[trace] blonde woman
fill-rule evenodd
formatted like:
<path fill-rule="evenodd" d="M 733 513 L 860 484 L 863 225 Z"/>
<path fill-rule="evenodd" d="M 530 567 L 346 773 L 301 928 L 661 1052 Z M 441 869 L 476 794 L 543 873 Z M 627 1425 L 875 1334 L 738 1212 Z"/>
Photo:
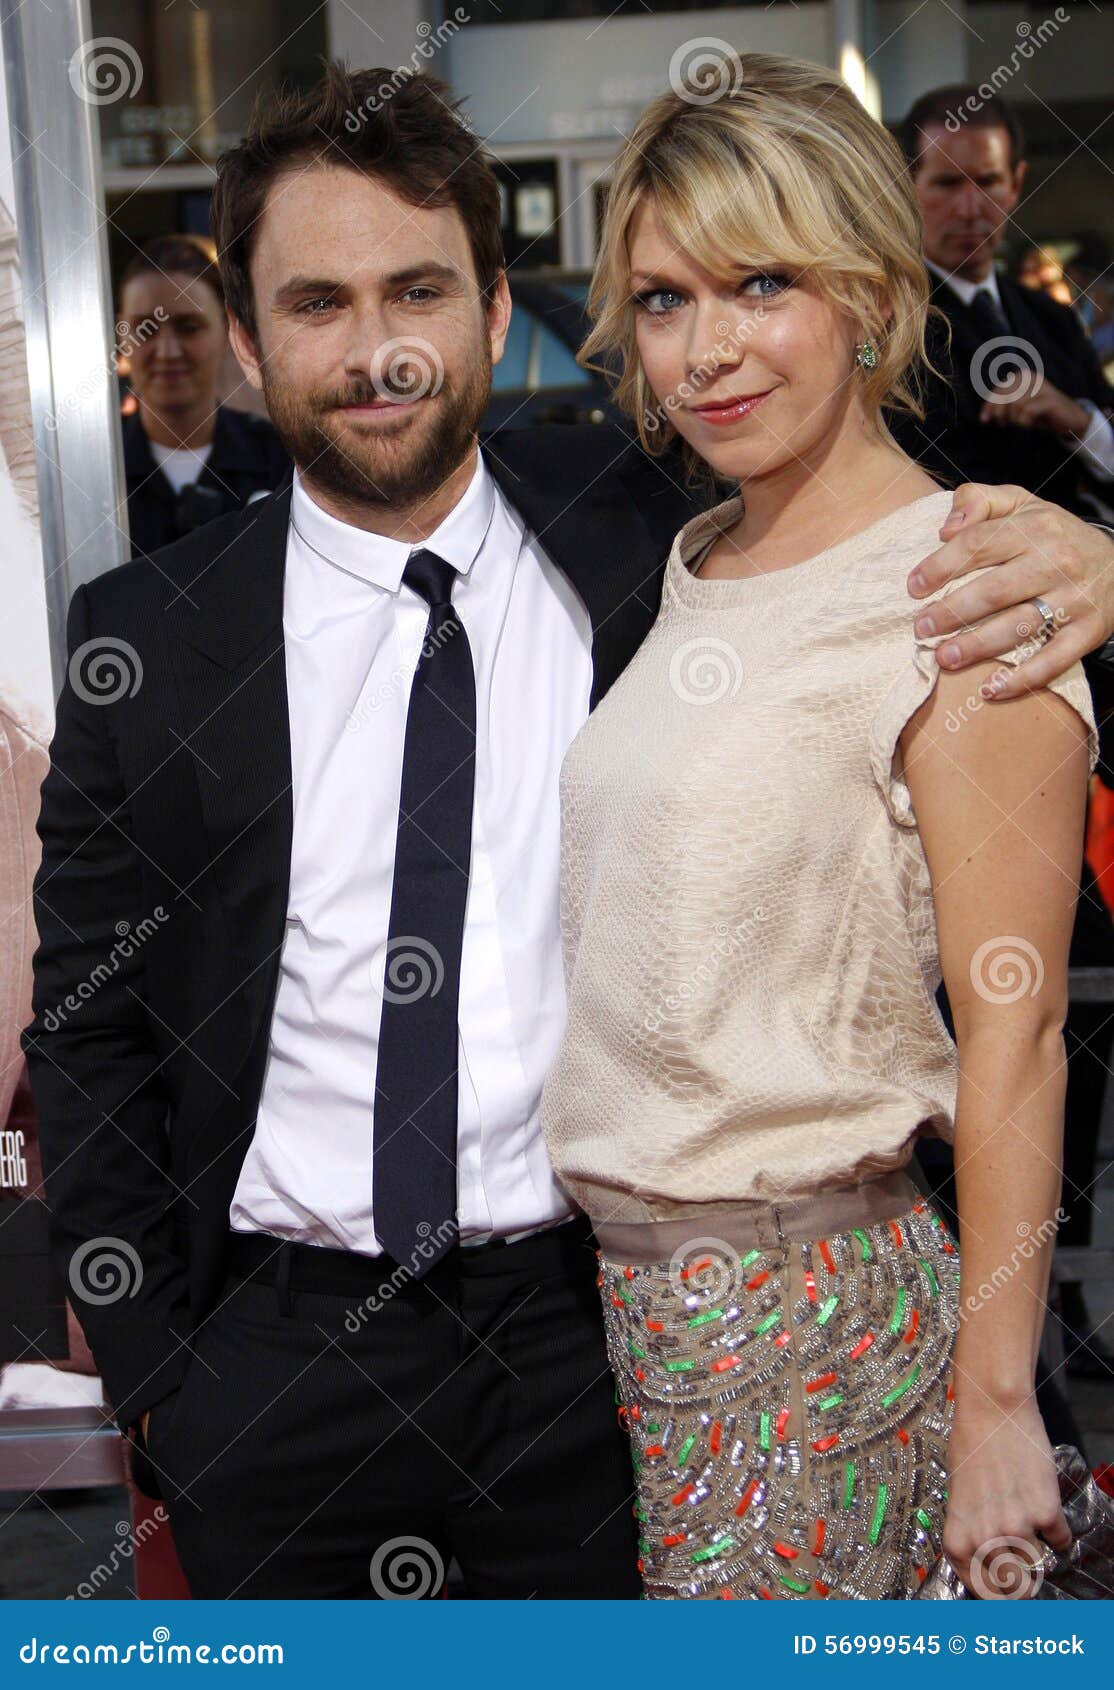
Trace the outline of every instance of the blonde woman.
<path fill-rule="evenodd" d="M 618 395 L 651 451 L 678 436 L 690 469 L 738 481 L 741 489 L 680 531 L 668 560 L 661 612 L 647 641 L 572 745 L 563 768 L 563 915 L 569 1029 L 544 1094 L 543 1121 L 557 1171 L 595 1222 L 609 1351 L 635 1459 L 644 1587 L 647 1597 L 900 1598 L 913 1594 L 942 1546 L 967 1581 L 991 1596 L 1052 1549 L 1070 1541 L 1033 1385 L 1060 1179 L 1067 951 L 1081 860 L 1085 787 L 1098 750 L 1089 691 L 1078 663 L 1048 689 L 988 706 L 991 663 L 954 676 L 938 669 L 932 634 L 914 643 L 906 572 L 934 547 L 951 498 L 896 447 L 880 406 L 914 407 L 928 301 L 916 201 L 896 146 L 830 70 L 757 53 L 727 64 L 720 95 L 679 85 L 643 113 L 617 163 L 590 303 L 596 324 L 581 359 L 619 355 Z M 955 1139 L 963 1255 L 905 1171 L 919 1134 Z M 1018 662 L 1054 615 L 1040 600 L 1008 661 Z M 942 972 L 958 1032 L 953 1046 L 933 1000 Z"/>

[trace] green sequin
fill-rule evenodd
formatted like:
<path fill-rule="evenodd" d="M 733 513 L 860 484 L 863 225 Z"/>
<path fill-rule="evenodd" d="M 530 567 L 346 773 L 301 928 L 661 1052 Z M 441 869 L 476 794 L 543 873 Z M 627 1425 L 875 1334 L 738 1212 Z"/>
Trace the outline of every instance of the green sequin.
<path fill-rule="evenodd" d="M 811 1587 L 809 1582 L 796 1579 L 788 1575 L 783 1574 L 779 1576 L 781 1583 L 790 1589 L 800 1594 L 804 1594 L 808 1592 Z"/>
<path fill-rule="evenodd" d="M 770 1447 L 770 1441 L 771 1418 L 769 1412 L 763 1410 L 760 1415 L 760 1430 L 759 1439 L 761 1448 L 767 1451 Z"/>
<path fill-rule="evenodd" d="M 837 1295 L 831 1294 L 821 1306 L 816 1317 L 816 1325 L 821 1326 L 825 1325 L 837 1308 L 839 1300 Z"/>
<path fill-rule="evenodd" d="M 719 1307 L 691 1318 L 686 1323 L 689 1328 L 696 1328 L 712 1322 L 722 1317 L 724 1312 L 723 1308 Z"/>
<path fill-rule="evenodd" d="M 931 1531 L 933 1527 L 933 1522 L 930 1515 L 922 1509 L 918 1508 L 915 1516 L 918 1522 L 923 1526 L 926 1531 Z"/>
<path fill-rule="evenodd" d="M 695 1552 L 691 1555 L 692 1562 L 696 1563 L 708 1560 L 722 1553 L 733 1546 L 735 1541 L 731 1535 L 726 1535 L 709 1546 Z"/>
<path fill-rule="evenodd" d="M 855 1465 L 854 1461 L 847 1461 L 844 1470 L 845 1478 L 842 1507 L 846 1509 L 850 1506 L 854 1494 L 855 1480 Z"/>
<path fill-rule="evenodd" d="M 635 1359 L 645 1359 L 646 1352 L 638 1347 L 632 1340 L 628 1340 L 628 1351 L 631 1357 Z"/>
<path fill-rule="evenodd" d="M 925 1259 L 919 1259 L 920 1264 L 925 1271 L 929 1279 L 933 1297 L 937 1294 L 939 1289 L 939 1283 L 935 1272 L 931 1263 Z"/>
<path fill-rule="evenodd" d="M 755 1336 L 762 1336 L 781 1320 L 783 1312 L 779 1309 L 774 1309 L 755 1327 Z"/>
<path fill-rule="evenodd" d="M 887 1407 L 900 1397 L 915 1381 L 921 1370 L 921 1365 L 918 1363 L 904 1381 L 884 1395 L 881 1400 L 881 1405 Z"/>
<path fill-rule="evenodd" d="M 680 1359 L 682 1360 L 667 1361 L 665 1364 L 666 1370 L 672 1372 L 682 1372 L 692 1370 L 696 1365 L 695 1359 Z"/>
<path fill-rule="evenodd" d="M 865 1263 L 871 1260 L 872 1256 L 872 1248 L 867 1234 L 863 1229 L 855 1228 L 852 1234 L 859 1240 L 862 1247 L 862 1261 Z"/>
<path fill-rule="evenodd" d="M 886 1509 L 888 1494 L 888 1488 L 885 1483 L 880 1483 L 872 1522 L 869 1531 L 869 1540 L 872 1544 L 877 1542 L 881 1529 Z"/>
<path fill-rule="evenodd" d="M 753 1249 L 740 1259 L 742 1268 L 748 1267 L 761 1257 L 762 1252 L 757 1249 Z"/>
<path fill-rule="evenodd" d="M 843 1393 L 837 1392 L 823 1399 L 818 1406 L 820 1410 L 825 1410 L 841 1403 L 844 1399 Z"/>
<path fill-rule="evenodd" d="M 678 1468 L 682 1468 L 696 1440 L 695 1434 L 690 1434 L 683 1442 L 678 1451 L 677 1462 Z"/>
<path fill-rule="evenodd" d="M 906 1289 L 903 1285 L 898 1291 L 895 1306 L 890 1320 L 888 1329 L 891 1334 L 899 1333 L 903 1324 L 907 1296 Z"/>

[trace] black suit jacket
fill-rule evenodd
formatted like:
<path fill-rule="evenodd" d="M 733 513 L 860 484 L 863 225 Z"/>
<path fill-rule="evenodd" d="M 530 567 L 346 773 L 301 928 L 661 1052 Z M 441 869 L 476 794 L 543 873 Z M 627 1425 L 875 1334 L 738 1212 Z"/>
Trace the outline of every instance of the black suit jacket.
<path fill-rule="evenodd" d="M 945 315 L 953 329 L 950 351 L 945 350 L 943 324 L 930 317 L 927 342 L 932 362 L 949 376 L 950 385 L 930 377 L 925 393 L 926 417 L 923 423 L 899 413 L 887 413 L 887 425 L 905 451 L 949 487 L 967 481 L 1016 484 L 1093 522 L 1096 513 L 1078 499 L 1080 486 L 1089 487 L 1111 499 L 1114 485 L 1093 479 L 1064 442 L 1047 430 L 979 423 L 979 410 L 985 401 L 972 380 L 972 366 L 985 369 L 985 355 L 979 364 L 982 337 L 953 287 L 930 272 L 933 302 Z M 1090 398 L 1107 412 L 1114 408 L 1114 391 L 1106 381 L 1094 349 L 1075 313 L 1041 293 L 999 277 L 999 291 L 1014 336 L 1035 348 L 1047 380 L 1074 399 Z"/>
<path fill-rule="evenodd" d="M 131 557 L 150 555 L 206 521 L 241 508 L 256 495 L 277 489 L 290 472 L 290 462 L 276 430 L 266 418 L 225 407 L 218 408 L 210 454 L 195 484 L 202 492 L 184 497 L 177 493 L 156 461 L 138 413 L 124 418 L 122 427 Z"/>
<path fill-rule="evenodd" d="M 59 1259 L 122 1429 L 178 1386 L 190 1358 L 185 1342 L 214 1300 L 220 1283 L 231 1197 L 252 1135 L 261 1088 L 286 918 L 292 832 L 291 763 L 282 620 L 289 486 L 186 537 L 157 556 L 128 563 L 75 590 L 68 615 L 68 651 L 107 639 L 126 642 L 124 669 L 136 680 L 110 702 L 94 702 L 72 675 L 61 692 L 38 826 L 43 856 L 33 885 L 38 930 L 32 1020 L 20 1037 L 29 1065 Z M 677 529 L 709 501 L 684 491 L 675 460 L 654 463 L 614 427 L 603 425 L 514 430 L 481 443 L 494 478 L 578 591 L 592 619 L 595 706 L 635 652 L 657 614 L 665 559 Z M 128 1293 L 113 1301 L 84 1300 L 79 1286 L 95 1284 L 93 1256 L 79 1274 L 74 1253 L 93 1240 L 122 1267 Z"/>

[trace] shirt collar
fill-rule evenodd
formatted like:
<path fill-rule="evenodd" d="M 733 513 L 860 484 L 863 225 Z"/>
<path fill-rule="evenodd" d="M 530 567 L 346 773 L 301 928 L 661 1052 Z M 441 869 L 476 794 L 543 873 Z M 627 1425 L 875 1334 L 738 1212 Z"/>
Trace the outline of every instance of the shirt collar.
<path fill-rule="evenodd" d="M 925 259 L 926 265 L 935 275 L 946 282 L 959 297 L 965 306 L 970 304 L 976 292 L 983 288 L 989 291 L 998 305 L 1002 305 L 996 270 L 993 266 L 985 279 L 977 283 L 953 273 L 950 274 L 930 260 Z"/>
<path fill-rule="evenodd" d="M 415 545 L 356 527 L 333 516 L 314 501 L 295 467 L 291 500 L 291 526 L 304 544 L 327 562 L 393 594 L 399 592 L 406 563 L 412 551 L 429 548 L 447 561 L 463 576 L 469 573 L 488 533 L 495 507 L 495 487 L 481 450 L 477 450 L 477 461 L 473 477 L 460 499 L 431 534 Z"/>

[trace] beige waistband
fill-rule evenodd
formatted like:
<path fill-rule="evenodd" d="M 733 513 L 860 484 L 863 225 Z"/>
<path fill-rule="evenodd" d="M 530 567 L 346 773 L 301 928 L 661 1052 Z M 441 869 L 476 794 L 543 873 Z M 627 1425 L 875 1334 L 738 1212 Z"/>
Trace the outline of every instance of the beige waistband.
<path fill-rule="evenodd" d="M 775 1203 L 747 1201 L 721 1207 L 711 1207 L 698 1217 L 626 1223 L 598 1222 L 593 1229 L 602 1254 L 625 1263 L 657 1263 L 671 1259 L 676 1251 L 694 1243 L 721 1240 L 736 1251 L 757 1247 L 773 1248 L 784 1242 L 816 1240 L 831 1233 L 871 1225 L 907 1212 L 922 1195 L 904 1168 L 854 1185 L 824 1190 Z"/>

